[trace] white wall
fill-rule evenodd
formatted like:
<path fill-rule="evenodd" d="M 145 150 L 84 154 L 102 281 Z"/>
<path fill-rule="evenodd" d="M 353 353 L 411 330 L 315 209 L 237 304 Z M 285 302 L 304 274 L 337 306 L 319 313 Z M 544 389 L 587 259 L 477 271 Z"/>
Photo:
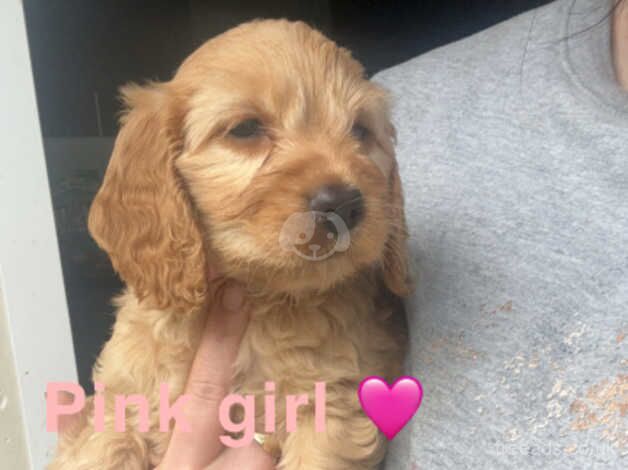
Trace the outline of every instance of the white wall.
<path fill-rule="evenodd" d="M 12 420 L 19 438 L 21 429 L 31 468 L 37 470 L 44 468 L 56 438 L 45 430 L 45 393 L 47 381 L 77 381 L 71 337 L 44 157 L 39 127 L 22 6 L 20 0 L 0 0 L 0 140 L 2 144 L 0 152 L 0 279 L 5 308 L 0 308 L 0 321 L 8 326 L 11 353 L 0 356 L 0 375 L 14 378 L 14 385 L 22 400 L 8 397 L 5 409 L 11 410 L 11 414 L 0 411 L 0 419 Z M 0 441 L 0 463 L 10 454 Z"/>
<path fill-rule="evenodd" d="M 22 406 L 19 394 L 17 376 L 14 366 L 15 362 L 11 345 L 11 337 L 9 332 L 7 319 L 5 314 L 4 301 L 0 283 L 0 363 L 1 367 L 0 380 L 0 460 L 4 468 L 17 469 L 24 469 L 29 467 L 29 460 L 23 423 Z"/>

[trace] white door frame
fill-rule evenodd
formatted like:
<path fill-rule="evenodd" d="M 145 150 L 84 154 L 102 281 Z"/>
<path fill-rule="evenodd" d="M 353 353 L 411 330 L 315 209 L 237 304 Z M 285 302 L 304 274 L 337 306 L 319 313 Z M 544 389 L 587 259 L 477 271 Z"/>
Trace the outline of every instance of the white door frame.
<path fill-rule="evenodd" d="M 72 340 L 45 161 L 36 103 L 22 3 L 18 0 L 0 0 L 0 308 L 0 341 L 6 342 L 0 350 L 8 350 L 8 354 L 0 354 L 0 389 L 0 409 L 0 447 L 0 462 L 6 462 L 5 458 L 19 459 L 11 446 L 22 441 L 28 468 L 38 470 L 45 468 L 57 437 L 46 432 L 45 394 L 47 382 L 77 380 Z"/>

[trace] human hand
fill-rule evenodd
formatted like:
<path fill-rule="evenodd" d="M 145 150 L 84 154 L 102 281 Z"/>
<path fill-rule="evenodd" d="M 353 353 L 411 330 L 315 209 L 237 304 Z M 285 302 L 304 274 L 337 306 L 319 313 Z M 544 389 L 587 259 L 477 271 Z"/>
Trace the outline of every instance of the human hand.
<path fill-rule="evenodd" d="M 184 393 L 190 397 L 185 405 L 185 416 L 189 425 L 189 433 L 183 430 L 176 425 L 164 458 L 156 470 L 231 470 L 235 468 L 239 470 L 273 470 L 275 466 L 273 459 L 255 442 L 248 446 L 239 448 L 226 448 L 218 438 L 224 433 L 219 420 L 219 407 L 222 400 L 229 392 L 232 373 L 232 366 L 237 354 L 242 337 L 248 322 L 248 314 L 243 308 L 243 288 L 231 283 L 225 290 L 222 299 L 222 304 L 214 308 L 209 314 L 199 347 L 195 357 Z"/>

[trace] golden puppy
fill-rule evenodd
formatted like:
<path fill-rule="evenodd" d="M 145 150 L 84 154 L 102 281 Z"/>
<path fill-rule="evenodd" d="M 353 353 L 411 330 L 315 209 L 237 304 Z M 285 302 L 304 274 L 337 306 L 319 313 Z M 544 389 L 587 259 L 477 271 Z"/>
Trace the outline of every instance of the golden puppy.
<path fill-rule="evenodd" d="M 161 461 L 170 433 L 158 431 L 159 384 L 168 383 L 172 400 L 181 395 L 209 306 L 220 284 L 207 282 L 208 265 L 247 286 L 251 318 L 235 365 L 234 392 L 263 397 L 265 381 L 276 382 L 277 432 L 266 437 L 265 449 L 277 455 L 280 469 L 329 470 L 374 468 L 383 458 L 385 440 L 362 411 L 357 396 L 358 383 L 368 374 L 392 378 L 399 374 L 404 347 L 399 323 L 401 299 L 409 290 L 405 248 L 406 233 L 401 190 L 393 149 L 394 130 L 389 121 L 385 92 L 364 78 L 362 67 L 344 50 L 305 24 L 285 21 L 257 21 L 241 25 L 207 42 L 183 62 L 172 81 L 124 88 L 123 93 L 127 108 L 103 184 L 93 203 L 89 217 L 90 231 L 128 287 L 119 300 L 114 332 L 99 358 L 92 377 L 106 386 L 105 432 L 95 432 L 90 418 L 62 438 L 52 469 L 148 469 Z M 286 394 L 313 394 L 315 381 L 327 383 L 326 432 L 315 432 L 313 406 L 300 407 L 297 431 L 287 433 L 281 397 Z M 113 394 L 143 394 L 151 398 L 150 431 L 139 432 L 133 406 L 127 412 L 127 431 L 113 430 Z M 261 424 L 264 413 L 261 404 L 255 408 Z"/>

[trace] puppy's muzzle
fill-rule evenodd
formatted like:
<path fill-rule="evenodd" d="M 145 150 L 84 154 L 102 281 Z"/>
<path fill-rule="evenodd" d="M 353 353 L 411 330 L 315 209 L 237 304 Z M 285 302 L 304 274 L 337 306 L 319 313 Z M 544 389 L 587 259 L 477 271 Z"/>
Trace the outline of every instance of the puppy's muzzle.
<path fill-rule="evenodd" d="M 319 188 L 309 200 L 309 210 L 322 213 L 334 213 L 340 217 L 344 222 L 349 230 L 355 228 L 363 218 L 364 214 L 364 203 L 362 194 L 359 189 L 343 185 L 327 185 Z M 329 228 L 335 230 L 334 226 Z"/>

